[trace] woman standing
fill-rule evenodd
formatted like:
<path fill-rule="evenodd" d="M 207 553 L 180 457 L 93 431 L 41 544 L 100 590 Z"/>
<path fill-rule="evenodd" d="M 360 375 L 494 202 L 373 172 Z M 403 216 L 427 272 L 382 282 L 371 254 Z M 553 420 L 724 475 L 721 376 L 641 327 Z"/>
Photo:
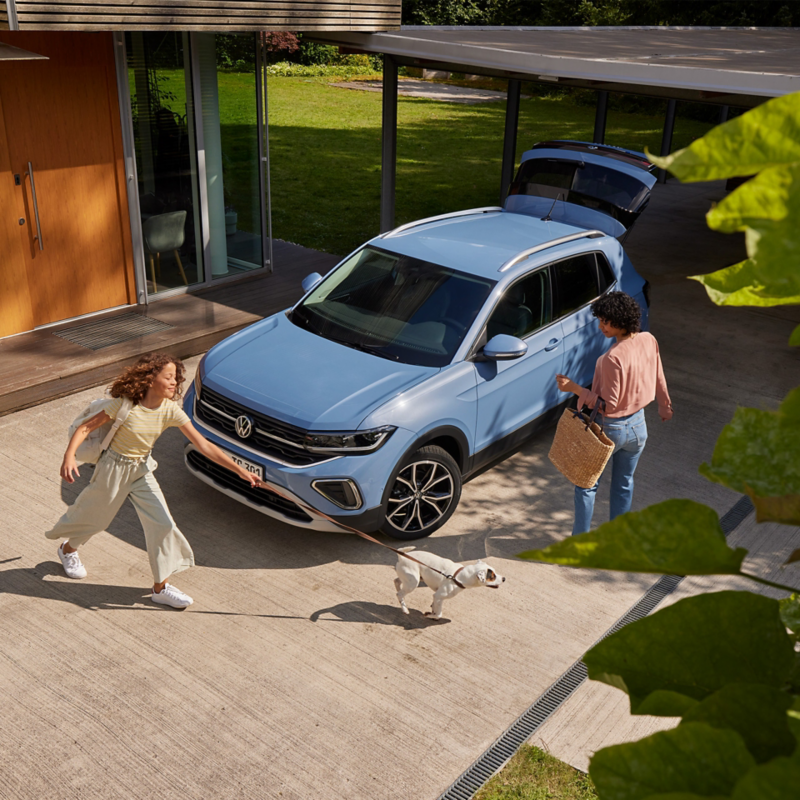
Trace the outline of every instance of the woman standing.
<path fill-rule="evenodd" d="M 611 484 L 610 519 L 630 511 L 634 485 L 633 475 L 647 439 L 647 429 L 643 409 L 657 397 L 660 418 L 664 421 L 671 420 L 673 413 L 656 339 L 649 333 L 640 331 L 641 309 L 633 298 L 622 292 L 610 292 L 593 303 L 591 309 L 598 321 L 601 332 L 608 338 L 615 338 L 616 342 L 597 362 L 591 390 L 583 388 L 564 375 L 557 375 L 556 380 L 560 391 L 572 392 L 578 396 L 578 409 L 586 405 L 593 408 L 600 398 L 605 402 L 602 418 L 604 432 L 615 445 L 611 460 L 612 469 Z M 572 535 L 589 531 L 599 482 L 588 490 L 575 486 L 575 518 Z"/>
<path fill-rule="evenodd" d="M 151 456 L 152 447 L 163 431 L 170 427 L 178 427 L 203 455 L 234 472 L 254 487 L 262 485 L 259 479 L 239 466 L 196 430 L 179 404 L 185 372 L 180 360 L 167 355 L 151 353 L 143 356 L 113 382 L 110 392 L 113 399 L 105 409 L 77 428 L 67 447 L 59 474 L 71 484 L 79 474 L 76 458 L 77 449 L 90 433 L 115 418 L 126 397 L 133 401 L 133 407 L 97 463 L 90 482 L 54 527 L 44 535 L 49 539 L 65 538 L 57 551 L 68 578 L 84 578 L 87 573 L 78 554 L 78 547 L 84 544 L 95 534 L 107 528 L 128 496 L 142 523 L 154 583 L 151 597 L 154 602 L 176 608 L 185 608 L 193 602 L 192 598 L 167 582 L 168 576 L 194 565 L 194 556 L 190 545 L 173 520 L 154 473 L 158 463 Z"/>

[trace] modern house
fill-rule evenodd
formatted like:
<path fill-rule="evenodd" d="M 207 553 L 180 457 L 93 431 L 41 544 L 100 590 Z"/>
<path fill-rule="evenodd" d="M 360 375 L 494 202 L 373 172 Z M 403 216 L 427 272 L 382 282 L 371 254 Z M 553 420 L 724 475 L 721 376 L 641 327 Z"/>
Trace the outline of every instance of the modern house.
<path fill-rule="evenodd" d="M 299 3 L 167 0 L 90 0 L 82 3 L 63 0 L 0 0 L 0 337 L 213 284 L 272 269 L 265 45 L 259 31 L 383 31 L 400 27 L 400 0 Z M 225 84 L 232 79 L 246 86 L 253 101 L 250 110 L 225 103 Z M 241 56 L 235 75 L 223 71 L 233 49 Z"/>

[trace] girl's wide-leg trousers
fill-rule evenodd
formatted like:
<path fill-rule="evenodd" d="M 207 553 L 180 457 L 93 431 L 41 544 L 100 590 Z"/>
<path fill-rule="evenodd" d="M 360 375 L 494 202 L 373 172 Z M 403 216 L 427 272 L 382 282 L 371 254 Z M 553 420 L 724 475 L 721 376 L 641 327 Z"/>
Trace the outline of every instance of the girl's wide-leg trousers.
<path fill-rule="evenodd" d="M 160 487 L 153 473 L 158 463 L 150 456 L 144 459 L 134 460 L 106 449 L 96 466 L 91 481 L 52 529 L 44 535 L 49 539 L 67 538 L 71 547 L 76 548 L 85 543 L 94 535 L 107 529 L 126 499 L 130 497 L 144 530 L 147 551 L 155 584 L 164 581 L 171 575 L 194 565 L 194 556 L 190 545 L 173 520 Z"/>

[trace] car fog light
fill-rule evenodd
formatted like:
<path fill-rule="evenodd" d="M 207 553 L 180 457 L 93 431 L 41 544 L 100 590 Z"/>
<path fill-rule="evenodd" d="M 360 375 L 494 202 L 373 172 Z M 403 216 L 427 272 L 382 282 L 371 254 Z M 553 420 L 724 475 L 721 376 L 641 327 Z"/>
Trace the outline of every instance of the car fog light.
<path fill-rule="evenodd" d="M 346 510 L 355 510 L 361 507 L 362 501 L 356 485 L 351 479 L 334 479 L 332 480 L 317 480 L 312 482 L 312 486 L 317 492 L 335 505 Z"/>

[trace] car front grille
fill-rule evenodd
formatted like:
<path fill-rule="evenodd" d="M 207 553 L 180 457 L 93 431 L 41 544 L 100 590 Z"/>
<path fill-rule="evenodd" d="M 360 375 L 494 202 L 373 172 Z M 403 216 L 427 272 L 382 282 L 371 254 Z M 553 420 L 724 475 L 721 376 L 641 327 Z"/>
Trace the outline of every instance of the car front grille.
<path fill-rule="evenodd" d="M 212 429 L 219 431 L 267 456 L 293 466 L 305 466 L 330 459 L 330 455 L 310 453 L 302 447 L 306 433 L 304 429 L 296 427 L 254 411 L 226 397 L 203 386 L 196 405 L 196 412 L 200 420 Z M 240 439 L 235 430 L 235 419 L 244 414 L 254 420 L 253 433 L 246 439 Z"/>
<path fill-rule="evenodd" d="M 265 489 L 254 488 L 229 470 L 208 459 L 196 450 L 191 450 L 186 457 L 188 462 L 193 468 L 209 477 L 216 485 L 235 492 L 255 505 L 271 509 L 289 518 L 298 522 L 306 523 L 311 521 L 311 517 L 296 504 Z"/>

